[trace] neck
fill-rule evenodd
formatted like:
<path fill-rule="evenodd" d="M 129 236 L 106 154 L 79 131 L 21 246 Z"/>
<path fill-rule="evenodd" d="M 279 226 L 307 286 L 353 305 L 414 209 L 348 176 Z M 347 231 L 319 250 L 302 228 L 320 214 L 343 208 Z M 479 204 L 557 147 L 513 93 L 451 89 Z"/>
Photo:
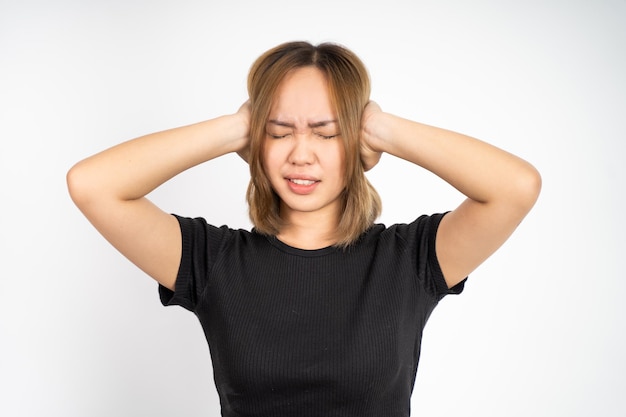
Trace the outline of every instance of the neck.
<path fill-rule="evenodd" d="M 277 237 L 282 242 L 296 248 L 308 250 L 319 249 L 330 246 L 336 243 L 336 232 L 338 224 L 338 215 L 334 213 L 304 212 L 291 212 L 282 219 L 286 222 Z"/>

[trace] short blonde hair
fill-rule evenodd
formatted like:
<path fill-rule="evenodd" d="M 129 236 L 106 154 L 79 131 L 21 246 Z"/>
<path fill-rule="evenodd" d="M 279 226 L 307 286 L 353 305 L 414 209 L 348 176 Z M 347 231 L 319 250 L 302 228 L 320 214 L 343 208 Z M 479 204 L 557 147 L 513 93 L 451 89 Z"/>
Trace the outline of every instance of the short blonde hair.
<path fill-rule="evenodd" d="M 339 224 L 334 237 L 336 246 L 347 247 L 372 225 L 381 212 L 381 199 L 365 176 L 360 156 L 361 116 L 370 96 L 370 80 L 364 64 L 353 52 L 342 46 L 331 43 L 323 43 L 316 46 L 306 42 L 288 42 L 273 48 L 263 54 L 253 63 L 248 76 L 248 90 L 251 108 L 250 131 L 250 154 L 249 159 L 251 178 L 247 192 L 250 218 L 256 230 L 262 234 L 277 235 L 283 225 L 280 215 L 280 199 L 273 189 L 263 166 L 263 146 L 266 136 L 266 125 L 279 84 L 289 72 L 298 68 L 312 66 L 319 69 L 326 77 L 332 104 L 336 113 L 346 156 L 344 177 L 346 186 L 341 196 L 342 210 Z"/>

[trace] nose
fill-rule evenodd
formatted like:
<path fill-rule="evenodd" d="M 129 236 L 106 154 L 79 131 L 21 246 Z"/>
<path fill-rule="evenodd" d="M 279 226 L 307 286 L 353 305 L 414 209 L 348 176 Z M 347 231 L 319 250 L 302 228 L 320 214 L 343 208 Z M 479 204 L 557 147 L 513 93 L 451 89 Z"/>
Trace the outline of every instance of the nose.
<path fill-rule="evenodd" d="M 308 165 L 313 163 L 315 159 L 315 153 L 312 147 L 312 143 L 311 139 L 308 134 L 296 134 L 293 139 L 293 146 L 289 155 L 289 163 L 296 165 Z"/>

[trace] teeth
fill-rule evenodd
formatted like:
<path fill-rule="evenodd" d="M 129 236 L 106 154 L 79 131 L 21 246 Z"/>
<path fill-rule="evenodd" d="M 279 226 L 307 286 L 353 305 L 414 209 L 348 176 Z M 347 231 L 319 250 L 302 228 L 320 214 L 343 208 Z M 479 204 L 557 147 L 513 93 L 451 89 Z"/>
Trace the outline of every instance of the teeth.
<path fill-rule="evenodd" d="M 291 179 L 290 181 L 296 184 L 301 185 L 311 185 L 316 182 L 312 180 L 296 179 Z"/>

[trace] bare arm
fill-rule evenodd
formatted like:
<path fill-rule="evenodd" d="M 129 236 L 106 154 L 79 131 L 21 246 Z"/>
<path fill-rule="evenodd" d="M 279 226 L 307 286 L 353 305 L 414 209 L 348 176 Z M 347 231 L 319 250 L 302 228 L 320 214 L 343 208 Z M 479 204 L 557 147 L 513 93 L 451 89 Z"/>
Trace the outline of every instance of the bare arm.
<path fill-rule="evenodd" d="M 363 122 L 362 154 L 365 166 L 369 169 L 377 162 L 381 152 L 386 152 L 419 165 L 445 180 L 467 197 L 461 205 L 444 217 L 438 229 L 436 251 L 444 276 L 449 287 L 456 285 L 503 244 L 534 205 L 541 187 L 541 178 L 535 168 L 527 162 L 511 154 L 479 140 L 457 133 L 407 120 L 381 111 L 375 103 L 370 103 L 366 109 Z"/>
<path fill-rule="evenodd" d="M 164 286 L 173 290 L 181 254 L 181 235 L 177 220 L 151 203 L 145 196 L 160 185 L 180 173 L 192 167 L 227 153 L 246 151 L 248 142 L 248 106 L 244 105 L 236 114 L 230 115 L 191 125 L 148 135 L 120 144 L 77 163 L 67 174 L 67 181 L 70 194 L 76 205 L 103 236 L 132 262 Z"/>

